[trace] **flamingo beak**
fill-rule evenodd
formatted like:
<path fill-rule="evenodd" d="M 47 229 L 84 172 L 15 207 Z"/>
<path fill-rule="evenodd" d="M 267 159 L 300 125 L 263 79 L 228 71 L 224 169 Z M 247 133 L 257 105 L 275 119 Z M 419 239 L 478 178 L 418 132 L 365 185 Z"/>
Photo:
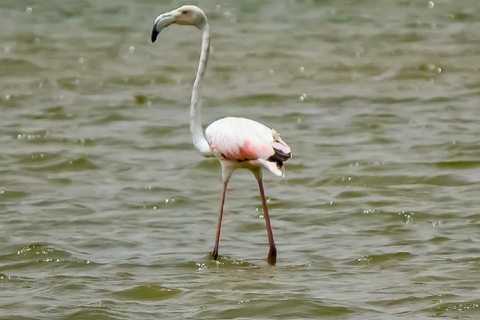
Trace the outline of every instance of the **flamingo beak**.
<path fill-rule="evenodd" d="M 181 16 L 181 12 L 177 10 L 172 10 L 174 11 L 167 12 L 158 16 L 155 20 L 151 35 L 151 39 L 152 43 L 156 41 L 158 34 L 165 28 L 176 22 L 177 19 Z"/>

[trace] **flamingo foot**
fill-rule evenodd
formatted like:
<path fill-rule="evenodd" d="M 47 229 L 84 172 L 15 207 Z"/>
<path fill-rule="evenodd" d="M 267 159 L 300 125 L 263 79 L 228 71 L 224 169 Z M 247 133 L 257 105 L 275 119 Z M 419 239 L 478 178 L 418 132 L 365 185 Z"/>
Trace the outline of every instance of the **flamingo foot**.
<path fill-rule="evenodd" d="M 276 263 L 277 251 L 275 246 L 272 247 L 271 246 L 268 254 L 267 261 L 271 266 L 275 266 Z"/>
<path fill-rule="evenodd" d="M 211 254 L 214 260 L 217 260 L 218 258 L 218 249 L 214 249 L 214 250 Z"/>

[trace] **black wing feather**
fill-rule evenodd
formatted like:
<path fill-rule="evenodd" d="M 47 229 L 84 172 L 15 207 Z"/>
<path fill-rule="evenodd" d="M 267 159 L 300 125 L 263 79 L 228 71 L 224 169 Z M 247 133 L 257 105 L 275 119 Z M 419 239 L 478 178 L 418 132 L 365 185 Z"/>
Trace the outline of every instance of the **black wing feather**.
<path fill-rule="evenodd" d="M 274 163 L 275 161 L 280 168 L 283 166 L 283 162 L 284 162 L 291 158 L 291 153 L 286 153 L 279 149 L 273 147 L 273 149 L 275 153 L 266 160 Z"/>

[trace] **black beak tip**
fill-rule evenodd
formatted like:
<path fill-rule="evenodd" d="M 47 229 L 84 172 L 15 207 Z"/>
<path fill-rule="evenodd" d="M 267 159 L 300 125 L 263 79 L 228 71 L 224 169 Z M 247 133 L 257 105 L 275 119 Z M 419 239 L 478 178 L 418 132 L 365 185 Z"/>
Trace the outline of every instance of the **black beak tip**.
<path fill-rule="evenodd" d="M 154 28 L 152 29 L 151 38 L 152 43 L 154 43 L 156 40 L 159 33 L 156 29 L 154 25 Z"/>

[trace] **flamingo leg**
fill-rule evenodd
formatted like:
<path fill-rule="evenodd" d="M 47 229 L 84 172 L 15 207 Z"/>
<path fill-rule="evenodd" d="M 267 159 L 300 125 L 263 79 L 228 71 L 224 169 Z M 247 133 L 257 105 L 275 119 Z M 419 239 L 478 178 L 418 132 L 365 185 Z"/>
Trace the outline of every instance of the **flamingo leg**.
<path fill-rule="evenodd" d="M 264 213 L 264 217 L 266 222 L 266 226 L 268 237 L 269 247 L 270 247 L 267 259 L 268 263 L 272 266 L 276 264 L 277 251 L 276 248 L 274 240 L 273 233 L 271 226 L 269 214 L 265 196 L 264 192 L 263 183 L 262 179 L 257 179 L 258 182 L 261 199 Z"/>
<path fill-rule="evenodd" d="M 221 201 L 220 210 L 218 218 L 215 243 L 214 249 L 212 253 L 213 258 L 217 261 L 218 256 L 218 252 L 220 237 L 221 226 L 223 215 L 224 206 L 227 188 L 228 182 L 228 180 L 223 182 L 223 187 Z"/>

